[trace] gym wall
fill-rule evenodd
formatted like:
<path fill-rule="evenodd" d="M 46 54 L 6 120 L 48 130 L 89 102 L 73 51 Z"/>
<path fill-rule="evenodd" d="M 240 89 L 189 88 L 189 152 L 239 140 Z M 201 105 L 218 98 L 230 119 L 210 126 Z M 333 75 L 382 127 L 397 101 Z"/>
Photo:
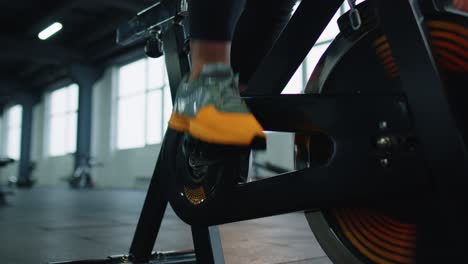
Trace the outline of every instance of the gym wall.
<path fill-rule="evenodd" d="M 114 97 L 115 78 L 114 74 L 115 70 L 111 66 L 102 77 L 93 87 L 92 156 L 97 157 L 98 161 L 104 163 L 103 167 L 94 168 L 93 173 L 97 186 L 107 188 L 132 188 L 143 189 L 148 186 L 160 148 L 160 144 L 148 145 L 142 148 L 119 150 L 115 149 L 113 142 L 115 137 L 116 109 Z M 41 101 L 34 108 L 31 157 L 36 163 L 36 168 L 33 173 L 33 177 L 37 179 L 37 185 L 58 186 L 67 186 L 65 179 L 72 173 L 74 164 L 72 155 L 53 157 L 46 155 L 46 148 L 48 144 L 48 137 L 45 133 L 46 123 L 45 94 Z M 268 161 L 278 166 L 293 169 L 293 138 L 291 134 L 268 133 L 268 151 L 256 153 L 256 161 L 261 162 Z M 2 178 L 17 175 L 18 171 L 17 163 L 7 167 L 1 171 Z M 259 169 L 260 176 L 270 176 L 270 172 Z"/>

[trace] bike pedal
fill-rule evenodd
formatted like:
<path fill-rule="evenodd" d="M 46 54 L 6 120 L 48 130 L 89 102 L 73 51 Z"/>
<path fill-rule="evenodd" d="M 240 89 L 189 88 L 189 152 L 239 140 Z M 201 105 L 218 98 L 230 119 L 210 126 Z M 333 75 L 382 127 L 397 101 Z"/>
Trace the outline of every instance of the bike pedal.
<path fill-rule="evenodd" d="M 252 142 L 250 146 L 252 150 L 266 150 L 267 145 L 266 142 L 266 138 L 256 136 L 252 141 Z"/>

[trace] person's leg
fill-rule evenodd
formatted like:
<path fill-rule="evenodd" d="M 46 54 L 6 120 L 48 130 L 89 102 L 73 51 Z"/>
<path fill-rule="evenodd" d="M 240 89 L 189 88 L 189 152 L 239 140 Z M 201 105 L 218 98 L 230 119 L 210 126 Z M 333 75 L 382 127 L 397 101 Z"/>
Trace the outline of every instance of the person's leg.
<path fill-rule="evenodd" d="M 231 64 L 234 71 L 240 73 L 240 93 L 245 92 L 249 80 L 262 60 L 272 47 L 275 41 L 291 17 L 292 9 L 297 0 L 247 0 L 244 10 L 237 24 L 232 43 L 231 58 Z M 246 182 L 248 174 L 249 168 L 250 151 L 245 151 L 241 157 L 240 167 L 241 171 L 240 176 L 240 182 Z"/>
<path fill-rule="evenodd" d="M 196 79 L 201 72 L 204 65 L 216 63 L 230 64 L 230 55 L 231 43 L 235 26 L 245 4 L 245 0 L 190 0 L 189 3 L 190 42 L 192 66 L 190 80 Z"/>
<path fill-rule="evenodd" d="M 297 0 L 248 0 L 245 7 L 244 11 L 238 21 L 233 40 L 231 54 L 231 60 L 234 71 L 240 73 L 240 79 L 241 91 L 244 91 L 249 80 L 262 60 L 272 47 L 274 43 L 290 19 L 294 6 Z"/>
<path fill-rule="evenodd" d="M 235 25 L 244 5 L 244 1 L 238 0 L 190 0 L 189 6 L 192 70 L 190 76 L 183 81 L 178 89 L 174 105 L 174 109 L 169 122 L 169 127 L 180 132 L 188 132 L 191 136 L 204 142 L 225 145 L 248 146 L 256 146 L 265 147 L 265 135 L 261 126 L 239 96 L 238 79 L 233 73 L 229 63 L 231 41 Z"/>
<path fill-rule="evenodd" d="M 192 67 L 190 76 L 189 80 L 197 80 L 204 66 L 208 64 L 212 64 L 217 63 L 229 65 L 230 63 L 230 59 L 231 41 L 218 41 L 196 40 L 191 40 L 190 43 L 191 55 Z"/>

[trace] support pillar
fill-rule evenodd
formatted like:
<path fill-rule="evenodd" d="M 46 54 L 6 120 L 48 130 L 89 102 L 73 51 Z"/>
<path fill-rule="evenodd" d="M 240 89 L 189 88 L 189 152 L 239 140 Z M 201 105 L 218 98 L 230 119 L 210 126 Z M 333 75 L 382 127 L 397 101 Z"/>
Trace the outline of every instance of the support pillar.
<path fill-rule="evenodd" d="M 70 74 L 73 80 L 78 84 L 79 88 L 78 114 L 77 119 L 77 143 L 75 159 L 75 168 L 87 160 L 82 157 L 91 157 L 91 137 L 92 115 L 92 106 L 93 86 L 102 74 L 102 71 L 88 65 L 78 64 L 74 64 L 69 67 Z"/>
<path fill-rule="evenodd" d="M 22 107 L 22 122 L 20 147 L 20 151 L 19 168 L 17 186 L 29 188 L 34 184 L 31 173 L 33 164 L 31 160 L 32 135 L 33 125 L 33 114 L 34 106 L 38 100 L 33 95 L 27 94 L 21 94 L 18 99 L 19 103 Z"/>

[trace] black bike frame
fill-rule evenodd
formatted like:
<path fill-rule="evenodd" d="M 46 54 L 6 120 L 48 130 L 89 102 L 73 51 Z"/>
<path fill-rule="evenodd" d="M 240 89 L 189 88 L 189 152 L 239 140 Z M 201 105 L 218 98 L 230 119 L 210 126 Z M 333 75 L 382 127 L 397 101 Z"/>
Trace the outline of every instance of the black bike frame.
<path fill-rule="evenodd" d="M 404 94 L 340 96 L 301 95 L 289 96 L 279 95 L 295 71 L 312 47 L 343 1 L 339 0 L 307 1 L 302 2 L 273 48 L 249 83 L 249 97 L 245 98 L 249 106 L 266 130 L 307 133 L 319 130 L 324 131 L 335 140 L 335 156 L 326 166 L 296 171 L 235 187 L 230 193 L 201 210 L 182 210 L 173 206 L 178 215 L 192 227 L 198 263 L 219 263 L 223 261 L 220 253 L 218 237 L 209 226 L 314 208 L 322 208 L 360 204 L 373 200 L 419 199 L 419 210 L 423 215 L 419 245 L 418 263 L 468 263 L 463 255 L 466 244 L 466 193 L 468 174 L 467 160 L 464 141 L 455 122 L 425 34 L 424 20 L 416 0 L 378 0 L 379 13 L 384 31 L 387 35 L 400 71 Z M 177 14 L 177 5 L 164 0 L 148 12 L 153 12 L 153 16 L 147 16 L 144 24 L 132 23 L 122 28 L 119 42 L 129 41 L 129 36 L 143 36 L 149 24 L 166 28 L 163 39 L 172 95 L 174 96 L 183 75 L 189 72 L 189 59 L 183 48 L 186 38 L 183 25 Z M 164 195 L 161 154 L 156 165 L 130 251 L 131 260 L 137 263 L 148 261 L 152 251 L 168 201 L 178 199 Z M 392 158 L 390 166 L 381 164 L 379 155 L 370 142 L 381 136 L 397 132 L 414 133 L 419 140 L 417 147 L 421 151 L 400 153 Z M 166 139 L 177 133 L 169 130 L 166 135 Z M 449 210 L 450 214 L 445 214 L 443 210 Z M 162 152 L 167 147 L 164 142 Z"/>
<path fill-rule="evenodd" d="M 384 31 L 387 35 L 391 47 L 400 71 L 402 86 L 411 109 L 415 129 L 422 146 L 425 162 L 425 167 L 429 169 L 427 177 L 433 182 L 433 188 L 423 204 L 418 245 L 419 247 L 418 263 L 468 263 L 468 257 L 466 253 L 467 225 L 468 219 L 465 213 L 468 208 L 468 202 L 466 192 L 468 185 L 468 166 L 465 139 L 455 121 L 453 110 L 449 103 L 446 92 L 428 42 L 424 18 L 419 8 L 417 1 L 411 0 L 385 1 L 379 0 L 379 9 Z M 394 18 L 398 13 L 398 19 Z"/>

